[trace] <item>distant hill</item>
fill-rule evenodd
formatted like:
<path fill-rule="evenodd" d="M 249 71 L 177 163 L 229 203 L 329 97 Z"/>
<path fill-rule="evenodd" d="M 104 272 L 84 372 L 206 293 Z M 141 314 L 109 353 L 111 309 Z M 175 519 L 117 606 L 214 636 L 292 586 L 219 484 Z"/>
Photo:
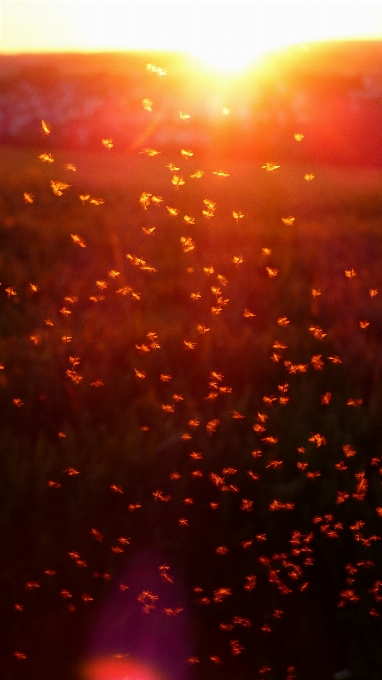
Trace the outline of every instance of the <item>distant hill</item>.
<path fill-rule="evenodd" d="M 134 152 L 148 146 L 164 148 L 192 148 L 204 154 L 254 156 L 265 160 L 299 162 L 324 162 L 371 165 L 382 165 L 382 41 L 316 43 L 285 49 L 266 55 L 251 65 L 244 74 L 224 76 L 205 67 L 201 62 L 182 54 L 166 53 L 135 53 L 0 55 L 0 144 L 42 147 L 41 119 L 48 121 L 53 128 L 48 142 L 51 147 L 98 148 L 105 137 L 112 138 L 122 151 Z M 145 69 L 148 62 L 160 67 L 168 73 L 162 77 Z M 304 134 L 303 144 L 297 144 L 293 137 L 296 132 Z M 144 110 L 143 99 L 152 100 L 152 111 Z M 181 119 L 180 112 L 191 117 Z M 230 114 L 224 115 L 223 108 L 227 108 Z"/>

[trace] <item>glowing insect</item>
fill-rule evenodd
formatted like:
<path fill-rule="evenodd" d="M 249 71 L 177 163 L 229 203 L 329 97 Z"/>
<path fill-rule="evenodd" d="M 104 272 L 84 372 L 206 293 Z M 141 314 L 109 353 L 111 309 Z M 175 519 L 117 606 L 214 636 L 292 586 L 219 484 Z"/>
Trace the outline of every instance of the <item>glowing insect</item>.
<path fill-rule="evenodd" d="M 233 217 L 236 221 L 237 224 L 239 224 L 239 219 L 241 219 L 245 216 L 244 215 L 241 211 L 233 211 L 232 213 Z"/>
<path fill-rule="evenodd" d="M 151 112 L 152 110 L 153 102 L 152 100 L 148 98 L 144 98 L 142 101 L 142 105 L 144 109 Z"/>
<path fill-rule="evenodd" d="M 249 591 L 253 590 L 256 586 L 257 581 L 257 577 L 254 575 L 249 575 L 245 577 L 246 581 L 245 586 L 244 584 L 244 589 Z M 252 543 L 252 541 L 249 542 Z"/>
<path fill-rule="evenodd" d="M 138 153 L 148 155 L 149 157 L 153 157 L 161 153 L 161 152 L 149 147 L 147 147 L 140 152 Z"/>
<path fill-rule="evenodd" d="M 126 536 L 122 536 L 118 538 L 118 543 L 122 545 L 130 545 L 130 538 L 124 537 Z"/>
<path fill-rule="evenodd" d="M 323 356 L 321 355 L 313 355 L 310 362 L 315 370 L 323 370 L 324 364 L 324 363 L 321 358 Z"/>
<path fill-rule="evenodd" d="M 75 476 L 81 473 L 73 467 L 67 467 L 63 472 L 68 474 L 68 476 Z"/>
<path fill-rule="evenodd" d="M 196 342 L 188 341 L 184 340 L 183 342 L 184 344 L 184 348 L 187 349 L 193 350 L 196 346 L 197 344 Z"/>
<path fill-rule="evenodd" d="M 232 418 L 235 419 L 244 419 L 246 416 L 237 411 L 232 411 Z"/>
<path fill-rule="evenodd" d="M 196 245 L 192 238 L 190 237 L 180 237 L 180 241 L 184 253 L 187 253 L 195 249 Z"/>
<path fill-rule="evenodd" d="M 102 140 L 102 144 L 106 149 L 111 150 L 113 147 L 114 146 L 113 139 L 109 138 L 105 138 L 103 139 Z"/>
<path fill-rule="evenodd" d="M 64 190 L 68 189 L 71 185 L 68 184 L 64 182 L 50 180 L 50 185 L 55 196 L 62 196 Z"/>
<path fill-rule="evenodd" d="M 304 139 L 304 135 L 300 133 L 295 133 L 294 135 L 294 139 L 299 142 L 303 140 L 301 139 Z"/>
<path fill-rule="evenodd" d="M 281 166 L 270 162 L 269 163 L 268 161 L 265 165 L 261 166 L 261 168 L 267 170 L 265 171 L 271 172 L 277 170 Z"/>
<path fill-rule="evenodd" d="M 223 602 L 224 599 L 232 595 L 232 591 L 231 588 L 227 588 L 223 587 L 213 591 L 213 600 L 215 603 L 219 603 Z"/>
<path fill-rule="evenodd" d="M 71 599 L 73 596 L 70 591 L 66 589 L 62 589 L 60 592 L 61 597 L 64 599 Z"/>
<path fill-rule="evenodd" d="M 180 211 L 179 210 L 179 209 L 168 206 L 166 206 L 166 208 L 170 216 L 174 217 L 178 215 Z"/>
<path fill-rule="evenodd" d="M 320 434 L 321 433 L 317 433 L 315 434 L 311 434 L 313 435 L 309 438 L 309 442 L 311 442 L 315 444 L 316 448 L 321 447 L 319 446 L 326 445 L 327 443 L 325 437 Z"/>
<path fill-rule="evenodd" d="M 323 332 L 323 330 L 318 326 L 312 326 L 307 330 L 312 333 L 315 338 L 319 340 L 323 340 L 324 336 L 325 338 L 327 334 Z"/>
<path fill-rule="evenodd" d="M 163 201 L 163 199 L 161 196 L 157 196 L 153 195 L 151 197 L 151 201 L 155 206 L 159 206 Z"/>
<path fill-rule="evenodd" d="M 103 536 L 99 530 L 95 528 L 92 528 L 91 530 L 91 534 L 100 542 L 102 542 L 103 538 Z"/>
<path fill-rule="evenodd" d="M 335 355 L 333 356 L 328 356 L 327 359 L 331 361 L 334 364 L 342 364 L 342 361 L 339 356 Z"/>
<path fill-rule="evenodd" d="M 208 219 L 212 219 L 210 218 L 214 217 L 214 212 L 210 210 L 206 209 L 205 208 L 202 212 L 202 215 Z"/>
<path fill-rule="evenodd" d="M 304 179 L 309 182 L 310 180 L 311 182 L 314 178 L 314 174 L 312 173 L 307 173 L 304 175 Z"/>
<path fill-rule="evenodd" d="M 253 501 L 248 499 L 244 499 L 244 497 L 241 502 L 241 504 L 240 508 L 242 511 L 251 512 L 253 511 Z"/>
<path fill-rule="evenodd" d="M 238 640 L 230 640 L 230 642 L 231 652 L 233 656 L 237 656 L 237 655 L 241 654 L 241 652 L 245 650 L 245 646 L 241 645 Z"/>
<path fill-rule="evenodd" d="M 361 399 L 354 399 L 350 398 L 346 402 L 348 406 L 352 406 L 356 407 L 360 406 L 363 402 L 363 400 Z"/>
<path fill-rule="evenodd" d="M 293 510 L 294 506 L 294 503 L 285 503 L 275 500 L 269 505 L 269 511 L 274 511 L 282 509 L 289 510 Z"/>
<path fill-rule="evenodd" d="M 162 404 L 162 406 L 161 407 L 164 412 L 173 413 L 174 413 L 175 409 L 173 405 L 169 404 L 171 405 L 166 404 Z"/>
<path fill-rule="evenodd" d="M 128 507 L 128 511 L 131 512 L 132 512 L 142 507 L 140 503 L 136 503 L 134 504 L 129 504 Z"/>
<path fill-rule="evenodd" d="M 176 175 L 175 174 L 172 178 L 171 182 L 176 189 L 180 188 L 179 187 L 184 185 L 185 183 L 184 179 L 180 176 Z"/>
<path fill-rule="evenodd" d="M 209 199 L 203 199 L 203 203 L 207 206 L 208 211 L 214 212 L 216 208 L 217 205 L 216 202 L 212 201 Z"/>
<path fill-rule="evenodd" d="M 186 160 L 190 158 L 194 155 L 192 151 L 183 149 L 180 152 L 183 158 L 187 159 Z"/>
<path fill-rule="evenodd" d="M 149 62 L 146 66 L 146 70 L 150 73 L 150 75 L 153 73 L 157 74 L 160 77 L 167 75 L 167 71 L 166 71 L 161 68 L 154 65 L 150 63 Z"/>
<path fill-rule="evenodd" d="M 210 435 L 215 432 L 217 428 L 220 423 L 219 419 L 215 418 L 208 422 L 207 422 L 206 426 L 206 430 Z"/>
<path fill-rule="evenodd" d="M 43 134 L 45 135 L 49 135 L 51 132 L 51 126 L 46 121 L 42 120 L 41 122 L 41 126 Z"/>
<path fill-rule="evenodd" d="M 81 248 L 86 248 L 83 238 L 76 234 L 71 234 L 71 237 L 74 243 L 78 244 Z"/>
<path fill-rule="evenodd" d="M 289 216 L 290 217 L 282 218 L 282 222 L 287 226 L 291 226 L 294 222 L 295 221 L 295 217 Z"/>
<path fill-rule="evenodd" d="M 155 226 L 153 227 L 146 227 L 148 228 L 142 227 L 142 231 L 147 235 L 155 235 L 156 228 Z"/>
<path fill-rule="evenodd" d="M 9 287 L 5 289 L 5 291 L 7 294 L 8 298 L 12 297 L 13 296 L 17 296 L 17 292 L 15 290 L 12 286 L 9 286 Z"/>
<path fill-rule="evenodd" d="M 281 467 L 283 466 L 283 462 L 284 461 L 280 460 L 273 459 L 267 463 L 266 468 L 276 469 Z"/>
<path fill-rule="evenodd" d="M 38 157 L 41 161 L 49 163 L 53 163 L 54 161 L 54 159 L 51 153 L 43 153 L 38 156 Z"/>
<path fill-rule="evenodd" d="M 216 554 L 220 555 L 224 555 L 228 553 L 229 551 L 227 547 L 225 546 L 220 546 L 215 549 Z"/>
<path fill-rule="evenodd" d="M 232 260 L 232 262 L 236 265 L 242 264 L 243 262 L 244 261 L 242 256 L 241 255 L 239 256 L 234 256 Z"/>

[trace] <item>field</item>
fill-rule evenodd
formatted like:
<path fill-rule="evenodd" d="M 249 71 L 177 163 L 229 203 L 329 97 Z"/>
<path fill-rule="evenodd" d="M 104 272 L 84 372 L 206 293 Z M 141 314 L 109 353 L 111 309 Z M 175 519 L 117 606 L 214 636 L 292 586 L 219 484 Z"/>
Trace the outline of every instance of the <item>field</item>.
<path fill-rule="evenodd" d="M 381 631 L 382 566 L 381 539 L 382 505 L 382 271 L 381 169 L 285 165 L 269 171 L 257 161 L 180 155 L 181 147 L 152 156 L 103 148 L 98 153 L 52 150 L 54 164 L 37 158 L 50 147 L 46 136 L 39 150 L 1 147 L 0 280 L 1 555 L 4 680 L 74 680 L 124 677 L 123 666 L 131 659 L 149 662 L 164 679 L 329 680 L 337 673 L 354 680 L 379 680 L 382 672 Z M 101 661 L 114 667 L 114 675 L 100 675 Z M 51 180 L 69 184 L 68 188 L 50 186 Z M 171 183 L 174 175 L 184 178 L 184 185 Z M 93 661 L 93 671 L 84 669 L 83 661 Z"/>

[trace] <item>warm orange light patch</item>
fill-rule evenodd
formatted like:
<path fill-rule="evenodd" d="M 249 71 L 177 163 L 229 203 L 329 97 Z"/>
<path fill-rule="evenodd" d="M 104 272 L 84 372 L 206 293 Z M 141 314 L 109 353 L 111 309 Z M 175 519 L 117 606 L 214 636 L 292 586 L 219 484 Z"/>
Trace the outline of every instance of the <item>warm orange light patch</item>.
<path fill-rule="evenodd" d="M 127 655 L 117 654 L 113 657 L 100 658 L 88 661 L 82 667 L 80 676 L 82 680 L 163 680 L 162 676 L 148 665 L 133 661 L 128 659 Z"/>

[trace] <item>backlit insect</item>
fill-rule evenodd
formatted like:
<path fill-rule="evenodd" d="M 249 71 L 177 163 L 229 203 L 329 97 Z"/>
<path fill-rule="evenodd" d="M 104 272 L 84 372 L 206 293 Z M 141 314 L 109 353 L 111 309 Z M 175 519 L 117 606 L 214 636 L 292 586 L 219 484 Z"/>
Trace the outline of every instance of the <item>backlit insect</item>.
<path fill-rule="evenodd" d="M 153 102 L 152 100 L 148 98 L 144 98 L 142 101 L 142 105 L 144 109 L 151 112 L 152 110 Z"/>
<path fill-rule="evenodd" d="M 279 165 L 269 162 L 267 162 L 265 165 L 261 166 L 262 168 L 269 172 L 271 172 L 276 170 L 281 167 Z"/>
<path fill-rule="evenodd" d="M 72 186 L 64 182 L 51 180 L 50 185 L 55 196 L 61 196 L 63 195 L 63 191 L 71 187 L 69 186 Z"/>
<path fill-rule="evenodd" d="M 45 135 L 49 135 L 51 132 L 51 126 L 46 121 L 42 120 L 41 122 L 41 126 L 43 134 Z"/>

